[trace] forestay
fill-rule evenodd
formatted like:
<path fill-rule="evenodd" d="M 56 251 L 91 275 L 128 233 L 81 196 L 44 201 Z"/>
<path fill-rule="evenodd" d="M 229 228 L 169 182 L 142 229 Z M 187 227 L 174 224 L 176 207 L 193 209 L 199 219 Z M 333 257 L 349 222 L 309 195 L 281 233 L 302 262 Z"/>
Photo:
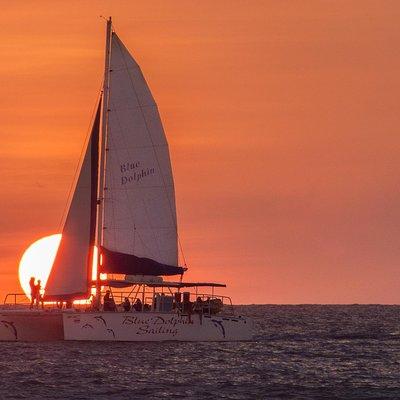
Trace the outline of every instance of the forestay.
<path fill-rule="evenodd" d="M 133 255 L 149 259 L 172 266 L 178 265 L 177 232 L 174 187 L 168 146 L 156 104 L 138 65 L 115 33 L 112 33 L 111 48 L 108 114 L 107 123 L 104 201 L 103 236 L 102 246 L 110 251 Z"/>

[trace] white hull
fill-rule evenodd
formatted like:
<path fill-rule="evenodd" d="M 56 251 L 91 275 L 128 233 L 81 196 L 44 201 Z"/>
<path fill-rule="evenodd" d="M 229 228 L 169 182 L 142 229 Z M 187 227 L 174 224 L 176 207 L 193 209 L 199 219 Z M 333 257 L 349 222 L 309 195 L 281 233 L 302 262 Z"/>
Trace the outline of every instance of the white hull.
<path fill-rule="evenodd" d="M 56 341 L 64 339 L 62 316 L 61 312 L 52 312 L 37 310 L 0 310 L 0 341 Z"/>
<path fill-rule="evenodd" d="M 105 312 L 83 313 L 63 312 L 64 340 L 101 341 L 218 341 L 244 341 L 252 339 L 252 321 L 244 317 L 204 316 L 201 320 L 198 314 L 192 315 L 191 322 L 187 316 L 181 316 L 171 313 L 156 313 L 152 312 L 134 313 L 130 312 L 124 313 Z"/>
<path fill-rule="evenodd" d="M 244 341 L 252 339 L 252 321 L 246 317 L 204 316 L 200 319 L 199 314 L 192 315 L 191 321 L 187 316 L 179 316 L 174 313 L 167 313 L 145 312 L 141 313 L 107 312 L 46 311 L 24 309 L 26 310 L 0 310 L 0 341 L 50 341 L 67 340 L 90 341 L 229 341 Z"/>

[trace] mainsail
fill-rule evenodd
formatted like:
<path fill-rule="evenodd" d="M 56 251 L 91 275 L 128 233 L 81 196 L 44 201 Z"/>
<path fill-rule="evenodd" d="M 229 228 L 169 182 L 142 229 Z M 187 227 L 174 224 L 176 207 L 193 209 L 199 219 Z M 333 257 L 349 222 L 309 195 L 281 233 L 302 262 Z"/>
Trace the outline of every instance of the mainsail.
<path fill-rule="evenodd" d="M 45 300 L 88 298 L 91 285 L 91 267 L 93 263 L 93 250 L 95 245 L 99 247 L 102 257 L 98 272 L 155 275 L 168 275 L 183 274 L 185 269 L 178 266 L 177 228 L 174 186 L 168 146 L 156 104 L 138 65 L 115 33 L 111 31 L 111 19 L 107 24 L 106 70 L 102 100 L 98 108 L 77 183 L 63 230 L 60 245 L 46 287 Z M 100 136 L 100 118 L 102 122 Z"/>
<path fill-rule="evenodd" d="M 132 255 L 145 261 L 156 262 L 171 268 L 167 274 L 176 274 L 183 273 L 183 268 L 177 268 L 178 262 L 177 231 L 174 186 L 168 146 L 156 104 L 139 67 L 115 32 L 111 36 L 109 75 L 108 112 L 105 157 L 105 172 L 103 224 L 103 236 L 101 245 L 107 250 L 103 251 L 104 261 L 101 272 L 118 272 L 120 268 L 115 260 L 122 260 L 121 254 Z M 126 257 L 126 263 L 132 262 L 132 273 L 142 273 L 134 265 L 133 258 Z M 157 275 L 157 269 L 153 271 L 149 264 L 150 274 Z"/>
<path fill-rule="evenodd" d="M 45 300 L 64 300 L 82 298 L 88 298 L 91 275 L 92 258 L 95 241 L 98 168 L 98 152 L 100 112 L 101 108 L 99 103 L 86 151 L 62 233 L 62 237 L 51 272 L 46 285 Z"/>

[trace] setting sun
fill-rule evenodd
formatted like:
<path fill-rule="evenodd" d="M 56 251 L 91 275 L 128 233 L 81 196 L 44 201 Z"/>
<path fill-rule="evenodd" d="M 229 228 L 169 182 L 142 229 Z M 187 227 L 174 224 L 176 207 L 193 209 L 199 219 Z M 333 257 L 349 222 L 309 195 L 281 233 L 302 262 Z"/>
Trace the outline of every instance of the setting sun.
<path fill-rule="evenodd" d="M 31 277 L 34 277 L 36 281 L 41 279 L 41 286 L 44 288 L 50 273 L 61 239 L 61 234 L 55 234 L 53 235 L 47 236 L 38 240 L 29 246 L 22 256 L 19 266 L 19 278 L 20 284 L 25 294 L 30 298 L 30 290 L 29 281 Z"/>

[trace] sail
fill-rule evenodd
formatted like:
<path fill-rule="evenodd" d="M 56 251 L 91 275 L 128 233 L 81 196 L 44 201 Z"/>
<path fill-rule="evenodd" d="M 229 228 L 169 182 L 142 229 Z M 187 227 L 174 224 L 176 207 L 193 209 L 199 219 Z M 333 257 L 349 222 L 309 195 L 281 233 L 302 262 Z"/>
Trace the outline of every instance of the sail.
<path fill-rule="evenodd" d="M 186 269 L 181 267 L 163 264 L 148 258 L 141 258 L 134 255 L 110 251 L 103 247 L 101 247 L 102 259 L 102 273 L 114 273 L 130 275 L 174 275 L 183 274 Z"/>
<path fill-rule="evenodd" d="M 109 80 L 109 93 L 106 145 L 103 226 L 103 235 L 102 246 L 110 252 L 121 253 L 134 256 L 170 266 L 178 266 L 177 231 L 174 186 L 168 146 L 156 104 L 138 65 L 115 33 L 112 32 Z"/>
<path fill-rule="evenodd" d="M 95 242 L 97 195 L 98 167 L 98 153 L 100 114 L 101 108 L 99 104 L 93 125 L 91 134 L 81 168 L 62 233 L 62 237 L 45 290 L 45 300 L 64 300 L 82 298 L 88 298 L 91 274 L 92 256 Z"/>

